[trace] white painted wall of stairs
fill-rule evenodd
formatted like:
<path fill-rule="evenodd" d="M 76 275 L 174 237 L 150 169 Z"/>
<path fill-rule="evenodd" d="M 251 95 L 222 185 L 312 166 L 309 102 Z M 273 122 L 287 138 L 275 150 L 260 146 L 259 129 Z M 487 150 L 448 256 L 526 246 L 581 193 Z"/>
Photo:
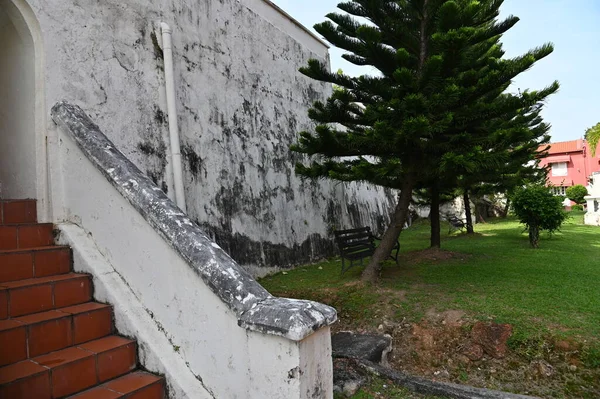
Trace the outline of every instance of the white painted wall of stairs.
<path fill-rule="evenodd" d="M 95 299 L 113 304 L 118 332 L 137 338 L 142 362 L 150 371 L 166 375 L 172 398 L 205 397 L 240 399 L 250 398 L 295 399 L 332 397 L 332 365 L 329 327 L 323 328 L 301 341 L 293 341 L 282 337 L 245 330 L 237 325 L 237 318 L 188 265 L 87 159 L 71 138 L 59 130 L 58 143 L 52 164 L 61 166 L 55 172 L 53 183 L 55 217 L 65 222 L 57 225 L 61 232 L 59 242 L 70 245 L 74 252 L 75 270 L 92 273 L 94 277 Z M 68 180 L 61 171 L 70 170 Z M 316 388 L 319 396 L 313 396 Z"/>

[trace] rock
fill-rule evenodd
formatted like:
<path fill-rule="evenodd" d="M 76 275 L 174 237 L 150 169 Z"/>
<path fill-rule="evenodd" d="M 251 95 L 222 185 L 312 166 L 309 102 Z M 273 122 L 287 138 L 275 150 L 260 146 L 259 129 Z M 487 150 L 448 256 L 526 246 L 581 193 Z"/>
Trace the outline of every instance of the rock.
<path fill-rule="evenodd" d="M 361 386 L 365 383 L 366 379 L 357 365 L 357 360 L 353 359 L 344 359 L 338 358 L 333 360 L 333 371 L 334 393 L 350 397 L 355 394 Z"/>
<path fill-rule="evenodd" d="M 462 319 L 465 315 L 465 311 L 455 310 L 448 310 L 440 314 L 443 319 L 442 324 L 452 328 L 462 327 L 463 323 Z"/>
<path fill-rule="evenodd" d="M 477 361 L 482 359 L 484 352 L 482 345 L 471 343 L 472 344 L 468 345 L 462 353 L 470 360 L 473 361 Z"/>
<path fill-rule="evenodd" d="M 546 378 L 551 377 L 555 372 L 554 367 L 545 361 L 541 360 L 537 361 L 535 361 L 531 363 L 532 371 L 535 376 Z"/>
<path fill-rule="evenodd" d="M 507 342 L 512 334 L 512 326 L 509 324 L 488 323 L 478 322 L 473 327 L 471 334 L 473 343 L 480 345 L 485 353 L 497 359 L 504 358 L 507 350 Z"/>
<path fill-rule="evenodd" d="M 344 384 L 343 390 L 343 394 L 349 397 L 353 396 L 358 390 L 361 386 L 361 384 L 357 381 L 348 381 L 348 382 Z"/>
<path fill-rule="evenodd" d="M 383 331 L 387 334 L 393 335 L 396 331 L 396 330 L 402 328 L 397 324 L 387 320 L 383 320 L 383 322 L 381 325 Z"/>
<path fill-rule="evenodd" d="M 443 370 L 436 371 L 433 373 L 435 377 L 442 378 L 446 378 L 446 379 L 450 378 L 450 373 L 446 370 L 445 369 Z"/>
<path fill-rule="evenodd" d="M 332 353 L 334 358 L 351 358 L 368 360 L 372 362 L 379 363 L 383 365 L 387 365 L 387 357 L 392 349 L 392 338 L 388 335 L 381 335 L 359 334 L 352 332 L 340 332 L 332 336 Z"/>

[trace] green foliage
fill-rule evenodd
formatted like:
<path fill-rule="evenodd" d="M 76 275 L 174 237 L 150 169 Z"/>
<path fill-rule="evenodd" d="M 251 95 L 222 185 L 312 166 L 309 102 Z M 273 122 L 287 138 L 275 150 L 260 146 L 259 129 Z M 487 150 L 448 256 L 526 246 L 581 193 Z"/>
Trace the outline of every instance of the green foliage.
<path fill-rule="evenodd" d="M 585 201 L 584 197 L 588 195 L 588 192 L 586 188 L 582 185 L 573 185 L 575 186 L 568 187 L 566 190 L 566 197 L 575 202 L 578 204 L 581 204 L 585 202 Z"/>
<path fill-rule="evenodd" d="M 589 147 L 590 147 L 592 156 L 595 156 L 597 147 L 600 141 L 600 123 L 597 124 L 591 128 L 587 129 L 586 133 L 585 134 L 585 138 L 588 143 Z"/>
<path fill-rule="evenodd" d="M 518 189 L 512 197 L 512 205 L 515 212 L 521 223 L 525 225 L 528 232 L 531 247 L 538 248 L 540 230 L 544 230 L 552 233 L 560 229 L 563 222 L 567 219 L 567 215 L 564 211 L 560 199 L 552 195 L 548 188 L 542 185 L 532 185 Z"/>
<path fill-rule="evenodd" d="M 593 368 L 597 369 L 600 368 L 600 348 L 596 347 L 585 347 L 582 356 L 584 364 L 589 368 Z"/>
<path fill-rule="evenodd" d="M 296 173 L 309 178 L 326 178 L 344 181 L 365 181 L 410 193 L 414 189 L 435 187 L 442 192 L 460 187 L 482 182 L 512 181 L 521 174 L 524 165 L 540 156 L 539 145 L 549 142 L 548 127 L 539 116 L 543 101 L 559 89 L 556 81 L 540 91 L 506 92 L 514 78 L 553 52 L 553 45 L 546 44 L 513 58 L 505 57 L 501 37 L 519 21 L 513 15 L 504 20 L 499 19 L 502 0 L 456 1 L 390 0 L 351 0 L 337 4 L 342 13 L 327 14 L 328 21 L 315 25 L 315 30 L 334 46 L 346 51 L 342 58 L 358 66 L 371 66 L 375 74 L 356 77 L 330 72 L 326 64 L 314 59 L 299 71 L 310 78 L 336 85 L 336 89 L 325 102 L 316 101 L 308 115 L 317 125 L 314 131 L 301 132 L 298 143 L 292 146 L 292 150 L 312 157 L 312 164 L 296 164 Z M 393 221 L 401 225 L 405 221 Z"/>
<path fill-rule="evenodd" d="M 577 205 L 573 205 L 571 208 L 572 211 L 582 211 L 584 210 L 583 205 L 575 204 Z"/>
<path fill-rule="evenodd" d="M 397 189 L 406 178 L 417 181 L 427 180 L 443 171 L 476 171 L 484 165 L 507 163 L 509 159 L 506 152 L 493 151 L 493 147 L 511 145 L 514 155 L 522 150 L 522 145 L 515 143 L 515 139 L 528 132 L 531 122 L 543 132 L 547 129 L 536 112 L 542 101 L 559 88 L 556 82 L 543 90 L 511 94 L 503 93 L 515 77 L 552 52 L 554 47 L 547 44 L 516 58 L 505 58 L 500 39 L 519 20 L 514 16 L 502 21 L 497 20 L 502 0 L 437 2 L 376 0 L 353 0 L 337 5 L 345 14 L 328 14 L 329 21 L 316 25 L 315 29 L 334 45 L 348 52 L 343 57 L 356 65 L 370 65 L 378 71 L 377 76 L 350 77 L 341 73 L 331 73 L 323 63 L 314 59 L 300 71 L 311 78 L 335 84 L 339 87 L 325 103 L 316 102 L 308 114 L 318 125 L 314 132 L 302 132 L 298 143 L 291 148 L 295 151 L 320 157 L 309 166 L 298 164 L 297 173 L 312 178 L 324 177 L 340 180 L 364 180 Z M 371 20 L 369 24 L 361 22 L 362 17 Z M 494 128 L 485 128 L 493 122 Z"/>

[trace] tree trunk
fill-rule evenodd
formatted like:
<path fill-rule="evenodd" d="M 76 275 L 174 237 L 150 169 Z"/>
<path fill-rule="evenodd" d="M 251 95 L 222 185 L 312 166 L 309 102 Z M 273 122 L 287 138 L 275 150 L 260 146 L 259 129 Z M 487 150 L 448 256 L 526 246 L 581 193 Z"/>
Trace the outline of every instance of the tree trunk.
<path fill-rule="evenodd" d="M 529 229 L 529 237 L 530 243 L 533 248 L 538 248 L 539 244 L 539 234 L 540 236 L 539 227 L 537 226 L 530 226 Z"/>
<path fill-rule="evenodd" d="M 481 211 L 482 210 L 482 206 L 480 202 L 480 204 L 475 203 L 475 217 L 477 222 L 479 223 L 483 223 L 485 224 L 486 222 Z"/>
<path fill-rule="evenodd" d="M 438 188 L 434 185 L 431 189 L 431 210 L 430 215 L 431 227 L 430 248 L 441 248 L 441 236 L 440 232 L 441 228 L 440 223 L 440 193 Z"/>
<path fill-rule="evenodd" d="M 467 234 L 474 234 L 473 222 L 472 218 L 470 202 L 468 190 L 465 190 L 463 196 L 464 205 L 465 209 L 466 217 L 466 226 Z"/>
<path fill-rule="evenodd" d="M 412 180 L 408 179 L 403 183 L 396 207 L 392 216 L 391 222 L 388 228 L 385 232 L 369 263 L 362 273 L 361 279 L 365 282 L 376 282 L 379 276 L 381 269 L 381 263 L 389 257 L 400 235 L 408 217 L 408 210 L 412 196 L 413 184 Z"/>
<path fill-rule="evenodd" d="M 508 198 L 507 197 L 506 202 L 502 215 L 503 218 L 506 218 L 508 215 L 510 204 L 510 199 Z"/>

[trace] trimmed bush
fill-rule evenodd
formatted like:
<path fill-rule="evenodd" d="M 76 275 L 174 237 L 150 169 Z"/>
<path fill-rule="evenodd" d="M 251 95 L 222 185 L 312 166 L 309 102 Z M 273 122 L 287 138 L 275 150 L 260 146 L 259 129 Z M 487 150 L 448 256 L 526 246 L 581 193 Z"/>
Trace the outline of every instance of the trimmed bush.
<path fill-rule="evenodd" d="M 577 204 L 581 204 L 585 202 L 585 201 L 584 197 L 588 195 L 588 192 L 586 188 L 582 185 L 575 185 L 566 189 L 566 196 L 571 200 L 577 203 Z"/>
<path fill-rule="evenodd" d="M 539 242 L 540 231 L 544 230 L 552 233 L 558 230 L 567 217 L 560 199 L 552 194 L 547 187 L 540 185 L 532 185 L 524 188 L 517 189 L 513 197 L 513 208 L 521 223 L 525 225 L 529 235 L 529 239 L 530 243 L 533 248 L 538 248 Z"/>

